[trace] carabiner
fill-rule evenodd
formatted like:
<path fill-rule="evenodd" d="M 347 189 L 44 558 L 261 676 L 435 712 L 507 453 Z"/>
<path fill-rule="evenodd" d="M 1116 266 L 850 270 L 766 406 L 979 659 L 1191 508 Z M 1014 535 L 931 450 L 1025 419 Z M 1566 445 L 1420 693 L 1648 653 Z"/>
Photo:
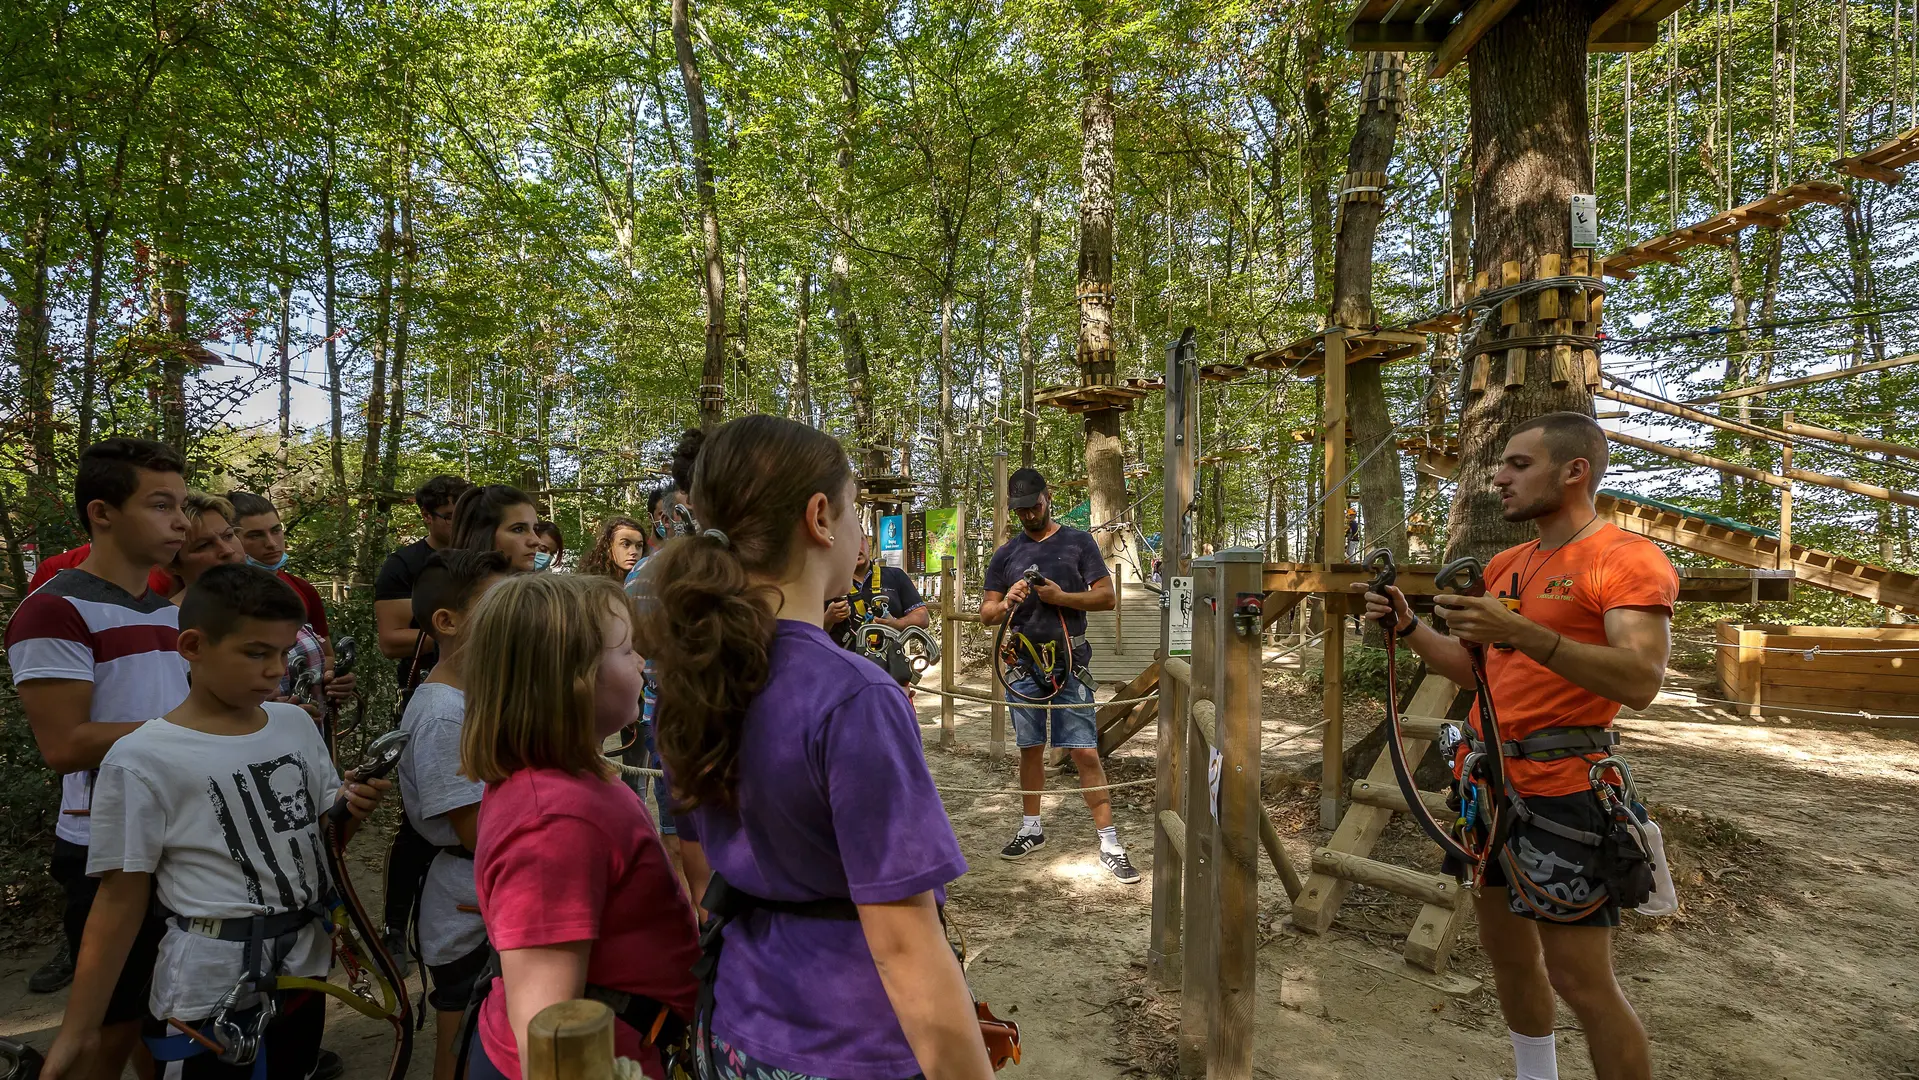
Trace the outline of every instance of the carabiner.
<path fill-rule="evenodd" d="M 1466 596 L 1484 595 L 1485 589 L 1483 564 L 1476 557 L 1466 556 L 1447 563 L 1435 575 L 1435 587 L 1441 591 Z"/>

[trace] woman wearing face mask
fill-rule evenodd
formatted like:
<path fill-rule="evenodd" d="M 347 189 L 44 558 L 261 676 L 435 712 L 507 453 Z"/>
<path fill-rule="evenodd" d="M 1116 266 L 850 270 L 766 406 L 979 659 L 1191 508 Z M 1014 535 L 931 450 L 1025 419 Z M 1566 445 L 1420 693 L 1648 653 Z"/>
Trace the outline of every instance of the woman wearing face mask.
<path fill-rule="evenodd" d="M 622 583 L 644 553 L 645 545 L 645 527 L 627 516 L 615 516 L 603 522 L 597 534 L 595 544 L 581 561 L 579 572 L 586 575 L 608 577 L 616 583 Z"/>
<path fill-rule="evenodd" d="M 510 566 L 516 572 L 533 571 L 540 548 L 536 528 L 538 522 L 537 509 L 531 497 L 516 488 L 505 485 L 487 485 L 470 489 L 460 497 L 454 511 L 454 547 L 476 550 L 496 549 L 507 557 Z"/>
<path fill-rule="evenodd" d="M 909 1077 L 985 1079 L 992 1073 L 972 1000 L 939 918 L 944 886 L 967 868 L 923 758 L 918 722 L 900 690 L 879 667 L 838 647 L 824 631 L 827 596 L 843 593 L 861 547 L 855 484 L 840 444 L 812 427 L 770 416 L 749 416 L 723 425 L 708 438 L 692 470 L 691 497 L 704 531 L 670 544 L 648 564 L 653 587 L 639 597 L 641 652 L 656 664 L 658 740 L 678 804 L 682 850 L 693 893 L 724 918 L 711 1012 L 697 1020 L 696 1049 L 723 1080 L 769 1075 L 875 1080 Z"/>
<path fill-rule="evenodd" d="M 553 521 L 541 520 L 536 523 L 535 532 L 540 548 L 535 557 L 534 569 L 538 571 L 557 569 L 565 548 L 564 539 L 557 525 Z"/>

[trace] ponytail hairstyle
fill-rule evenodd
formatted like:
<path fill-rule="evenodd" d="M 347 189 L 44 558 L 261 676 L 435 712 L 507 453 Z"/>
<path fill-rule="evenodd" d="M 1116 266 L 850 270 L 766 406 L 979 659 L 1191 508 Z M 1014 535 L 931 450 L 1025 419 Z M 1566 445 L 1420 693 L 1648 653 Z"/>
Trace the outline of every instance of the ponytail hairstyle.
<path fill-rule="evenodd" d="M 654 717 L 657 744 L 674 782 L 675 796 L 685 810 L 704 804 L 735 807 L 743 722 L 747 709 L 766 684 L 779 595 L 777 587 L 751 580 L 779 577 L 789 566 L 794 531 L 814 494 L 824 494 L 837 505 L 844 499 L 852 476 L 845 453 L 835 439 L 807 425 L 765 414 L 731 420 L 707 437 L 692 469 L 689 499 L 705 532 L 672 541 L 647 564 L 650 594 L 641 598 L 636 640 L 641 653 L 652 661 L 658 693 Z"/>
<path fill-rule="evenodd" d="M 612 562 L 611 549 L 614 538 L 620 529 L 630 529 L 644 539 L 648 534 L 648 529 L 630 517 L 620 515 L 606 519 L 600 527 L 594 544 L 577 568 L 579 573 L 610 578 L 617 582 L 624 580 L 626 572 L 618 569 Z"/>
<path fill-rule="evenodd" d="M 461 740 L 461 773 L 473 780 L 491 784 L 527 768 L 554 768 L 576 775 L 611 776 L 614 768 L 602 756 L 596 731 L 596 688 L 610 617 L 632 621 L 631 603 L 620 588 L 607 579 L 574 574 L 519 574 L 492 587 L 473 606 L 462 649 L 466 659 L 466 707 Z"/>
<path fill-rule="evenodd" d="M 454 538 L 452 547 L 473 550 L 496 550 L 496 533 L 508 508 L 520 505 L 538 507 L 533 499 L 520 489 L 505 485 L 487 485 L 468 488 L 459 498 L 454 508 Z"/>

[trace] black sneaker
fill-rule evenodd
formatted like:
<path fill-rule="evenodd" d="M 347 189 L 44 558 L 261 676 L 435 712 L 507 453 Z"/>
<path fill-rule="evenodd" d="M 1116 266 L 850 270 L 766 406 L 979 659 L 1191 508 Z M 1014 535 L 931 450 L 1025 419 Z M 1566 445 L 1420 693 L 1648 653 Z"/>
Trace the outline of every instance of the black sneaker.
<path fill-rule="evenodd" d="M 1141 879 L 1141 875 L 1131 863 L 1127 853 L 1123 850 L 1116 852 L 1109 852 L 1102 850 L 1100 856 L 1101 862 L 1120 882 L 1128 884 L 1136 883 Z"/>
<path fill-rule="evenodd" d="M 67 986 L 72 980 L 74 973 L 74 962 L 66 945 L 62 943 L 57 952 L 28 977 L 27 986 L 29 992 L 40 994 L 53 993 Z"/>
<path fill-rule="evenodd" d="M 340 1080 L 345 1074 L 344 1062 L 337 1053 L 322 1047 L 318 1052 L 314 1066 L 306 1080 Z"/>
<path fill-rule="evenodd" d="M 1044 845 L 1046 841 L 1044 833 L 1027 833 L 1023 832 L 1016 835 L 1002 850 L 1000 854 L 1003 859 L 1014 860 L 1022 858 L 1036 849 Z"/>

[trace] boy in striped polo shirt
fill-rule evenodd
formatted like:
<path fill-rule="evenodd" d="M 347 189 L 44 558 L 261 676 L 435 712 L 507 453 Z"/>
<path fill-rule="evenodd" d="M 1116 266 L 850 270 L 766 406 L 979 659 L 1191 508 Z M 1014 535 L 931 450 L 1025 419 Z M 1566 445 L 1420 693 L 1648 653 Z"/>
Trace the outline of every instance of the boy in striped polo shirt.
<path fill-rule="evenodd" d="M 176 650 L 178 608 L 146 585 L 151 568 L 171 561 L 187 536 L 183 460 L 173 448 L 147 440 L 115 437 L 92 445 L 81 457 L 74 490 L 76 515 L 91 537 L 91 552 L 77 567 L 61 571 L 21 602 L 6 629 L 4 640 L 13 679 L 37 744 L 48 765 L 63 775 L 52 870 L 66 897 L 62 922 L 70 951 L 75 955 L 99 883 L 86 874 L 93 776 L 110 747 L 144 720 L 169 712 L 186 698 L 188 668 Z M 162 925 L 150 918 L 137 938 L 106 1009 L 100 1036 L 102 1075 L 118 1077 L 138 1039 Z"/>

